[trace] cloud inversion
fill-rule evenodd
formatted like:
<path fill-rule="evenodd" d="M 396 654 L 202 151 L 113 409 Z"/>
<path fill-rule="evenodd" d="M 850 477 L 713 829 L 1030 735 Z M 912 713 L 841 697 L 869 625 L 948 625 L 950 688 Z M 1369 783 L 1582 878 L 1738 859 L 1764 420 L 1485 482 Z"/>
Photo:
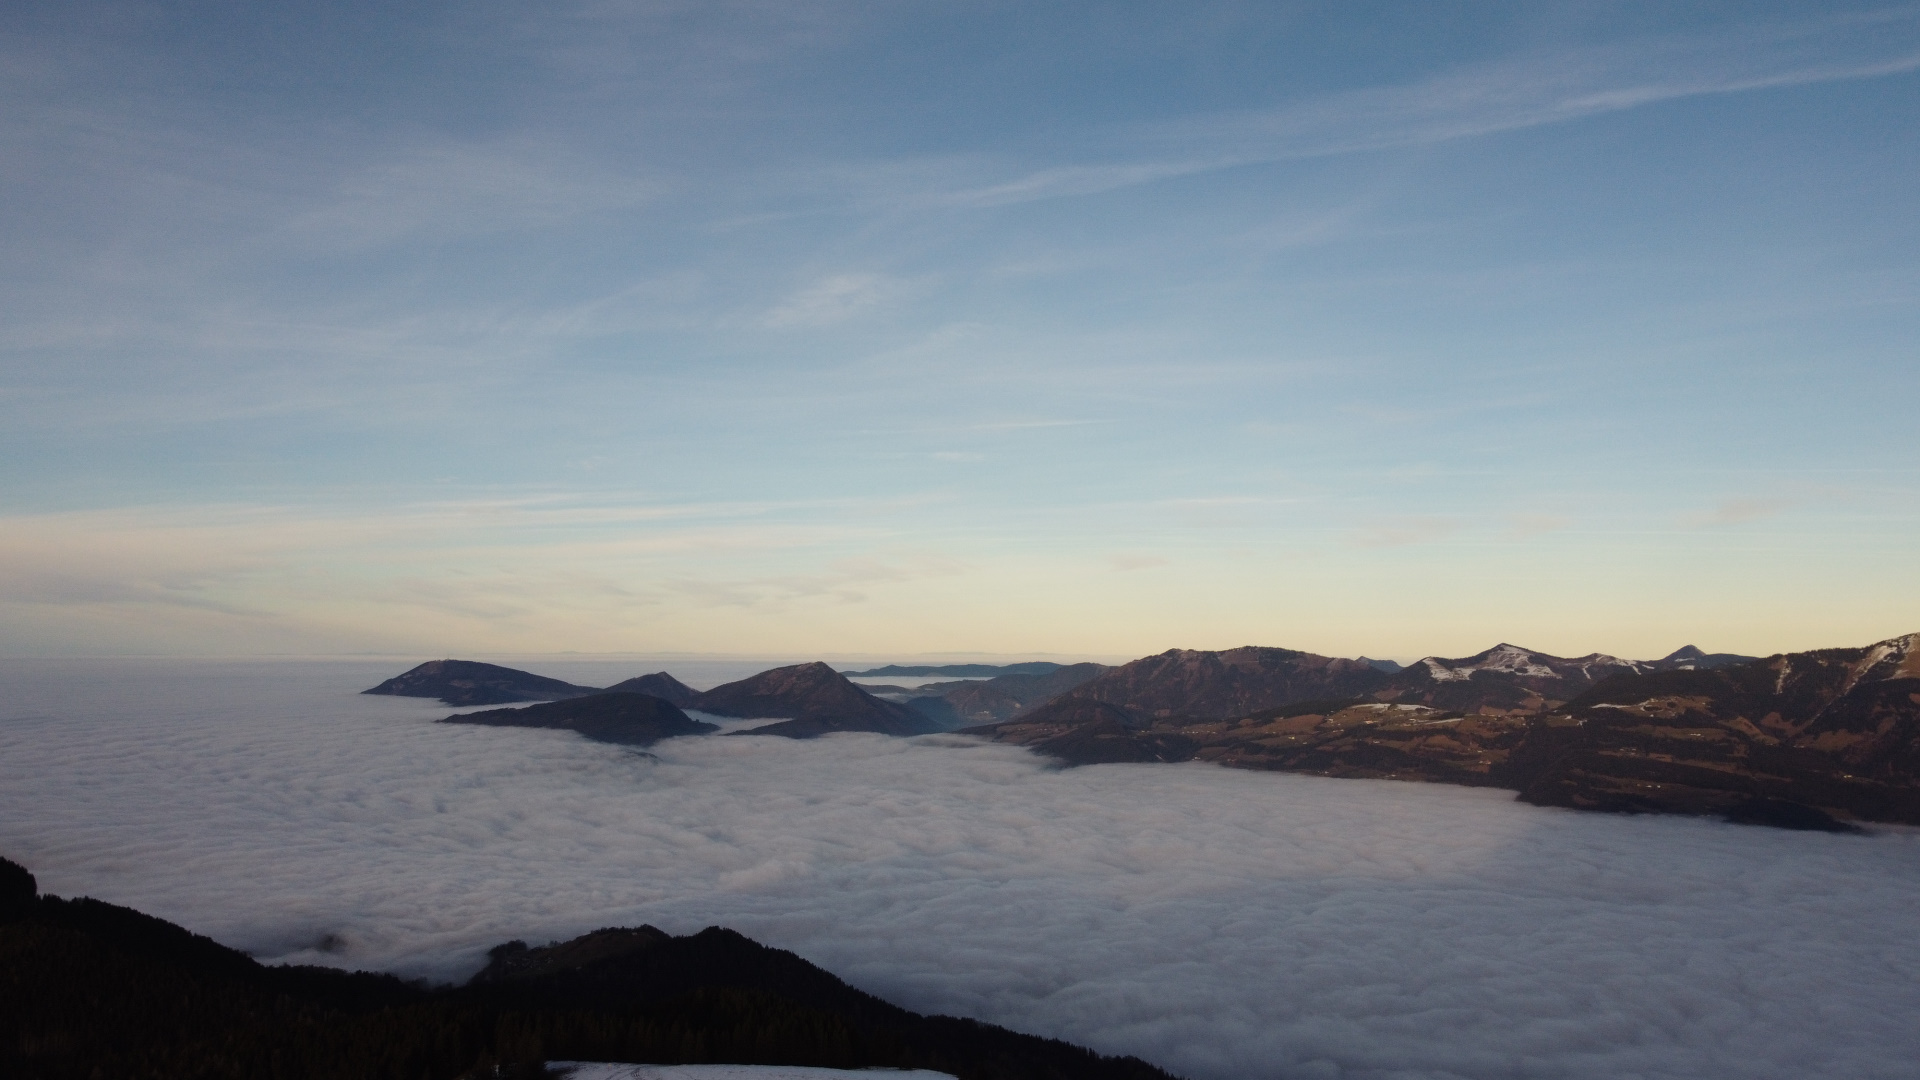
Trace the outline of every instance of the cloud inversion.
<path fill-rule="evenodd" d="M 646 756 L 552 732 L 434 726 L 440 705 L 354 696 L 394 661 L 314 664 L 10 663 L 0 729 L 0 849 L 29 864 L 48 890 L 130 903 L 270 959 L 377 967 L 444 978 L 468 974 L 498 940 L 562 938 L 601 926 L 649 922 L 679 934 L 718 923 L 795 952 L 913 1010 L 962 1014 L 1146 1058 L 1200 1080 L 1258 1077 L 1896 1077 L 1911 1067 L 1920 999 L 1917 834 L 1895 828 L 1867 838 L 1807 835 L 1681 819 L 1589 816 L 1517 805 L 1506 792 L 1238 772 L 1201 765 L 1054 769 L 1024 751 L 955 738 L 673 739 Z M 606 680 L 629 664 L 545 664 L 559 677 Z"/>

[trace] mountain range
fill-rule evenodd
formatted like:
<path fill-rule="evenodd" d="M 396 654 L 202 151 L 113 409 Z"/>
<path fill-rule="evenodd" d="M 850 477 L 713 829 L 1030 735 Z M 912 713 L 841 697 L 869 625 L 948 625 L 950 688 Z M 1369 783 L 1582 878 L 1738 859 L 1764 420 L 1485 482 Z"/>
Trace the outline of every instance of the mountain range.
<path fill-rule="evenodd" d="M 468 661 L 430 661 L 362 693 L 438 698 L 449 704 L 489 704 L 499 700 L 542 700 L 544 704 L 451 715 L 443 723 L 568 729 L 604 741 L 643 746 L 667 737 L 713 732 L 716 726 L 687 716 L 684 709 L 721 717 L 769 719 L 771 723 L 731 734 L 809 738 L 837 732 L 868 732 L 899 736 L 929 733 L 958 725 L 939 723 L 904 705 L 872 695 L 823 662 L 781 667 L 698 693 L 664 671 L 625 680 L 605 690 L 574 685 L 508 668 Z"/>
<path fill-rule="evenodd" d="M 1071 763 L 1206 760 L 1229 766 L 1340 776 L 1424 780 L 1514 789 L 1524 801 L 1583 809 L 1703 814 L 1792 827 L 1842 829 L 1852 820 L 1920 823 L 1920 662 L 1910 635 L 1859 648 L 1822 650 L 1757 659 L 1682 650 L 1657 662 L 1631 662 L 1599 654 L 1567 659 L 1505 644 L 1464 659 L 1426 658 L 1397 673 L 1368 674 L 1355 663 L 1282 650 L 1239 649 L 1218 653 L 1173 652 L 1123 665 L 1011 721 L 965 730 L 983 737 L 1023 745 Z"/>
<path fill-rule="evenodd" d="M 1258 646 L 1222 650 L 1172 650 L 1119 666 L 1065 665 L 916 687 L 858 686 L 824 663 L 792 665 L 698 693 L 663 672 L 618 684 L 650 688 L 663 707 L 602 701 L 617 696 L 501 668 L 450 660 L 423 665 L 368 692 L 469 696 L 480 691 L 571 695 L 546 705 L 453 717 L 452 721 L 570 728 L 597 738 L 642 744 L 700 723 L 676 709 L 771 721 L 739 733 L 808 738 L 848 730 L 907 736 L 947 729 L 1031 748 L 1069 764 L 1202 760 L 1232 767 L 1503 787 L 1534 803 L 1595 810 L 1676 812 L 1803 828 L 1845 829 L 1860 821 L 1920 823 L 1920 661 L 1913 634 L 1867 646 L 1753 658 L 1686 647 L 1652 662 L 1595 653 L 1568 658 L 1504 643 L 1468 657 L 1425 657 L 1407 666 Z"/>

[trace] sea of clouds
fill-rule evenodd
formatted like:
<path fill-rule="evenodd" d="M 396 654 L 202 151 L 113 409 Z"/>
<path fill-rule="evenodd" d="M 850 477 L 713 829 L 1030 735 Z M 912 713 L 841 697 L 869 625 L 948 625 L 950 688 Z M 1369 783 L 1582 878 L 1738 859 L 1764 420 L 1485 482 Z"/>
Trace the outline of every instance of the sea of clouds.
<path fill-rule="evenodd" d="M 1518 805 L 1507 792 L 1266 774 L 1197 765 L 1055 768 L 1022 750 L 955 737 L 679 738 L 640 753 L 558 732 L 433 724 L 450 710 L 433 702 L 355 694 L 411 663 L 365 662 L 6 661 L 0 667 L 0 852 L 30 866 L 48 892 L 91 895 L 151 912 L 268 959 L 376 968 L 439 979 L 464 978 L 500 940 L 549 941 L 608 925 L 652 924 L 679 934 L 720 923 L 807 957 L 862 988 L 918 1011 L 960 1014 L 1145 1058 L 1198 1080 L 1280 1077 L 1911 1078 L 1920 1044 L 1920 830 L 1884 829 L 1866 837 L 1802 834 L 1677 818 L 1588 815 Z M 663 664 L 543 662 L 541 673 L 601 684 Z M 766 666 L 664 664 L 699 687 Z"/>

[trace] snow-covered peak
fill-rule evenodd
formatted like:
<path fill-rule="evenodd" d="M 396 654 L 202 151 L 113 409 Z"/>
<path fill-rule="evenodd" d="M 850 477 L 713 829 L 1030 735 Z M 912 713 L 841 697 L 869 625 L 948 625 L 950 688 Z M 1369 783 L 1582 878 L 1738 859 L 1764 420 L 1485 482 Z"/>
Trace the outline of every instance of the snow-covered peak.
<path fill-rule="evenodd" d="M 1453 681 L 1470 679 L 1476 671 L 1494 671 L 1523 676 L 1556 678 L 1560 674 L 1539 660 L 1531 651 L 1506 643 L 1502 643 L 1479 656 L 1457 661 L 1433 657 L 1424 658 L 1418 662 L 1426 667 L 1436 681 Z"/>

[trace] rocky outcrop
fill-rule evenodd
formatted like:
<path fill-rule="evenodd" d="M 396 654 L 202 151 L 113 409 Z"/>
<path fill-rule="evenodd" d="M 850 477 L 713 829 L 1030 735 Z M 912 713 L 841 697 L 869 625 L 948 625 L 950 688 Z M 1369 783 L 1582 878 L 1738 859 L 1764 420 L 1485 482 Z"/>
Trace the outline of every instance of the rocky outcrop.
<path fill-rule="evenodd" d="M 580 686 L 518 670 L 479 662 L 448 659 L 427 662 L 367 690 L 363 694 L 434 698 L 456 707 L 531 701 L 556 700 L 599 692 L 597 688 Z"/>

